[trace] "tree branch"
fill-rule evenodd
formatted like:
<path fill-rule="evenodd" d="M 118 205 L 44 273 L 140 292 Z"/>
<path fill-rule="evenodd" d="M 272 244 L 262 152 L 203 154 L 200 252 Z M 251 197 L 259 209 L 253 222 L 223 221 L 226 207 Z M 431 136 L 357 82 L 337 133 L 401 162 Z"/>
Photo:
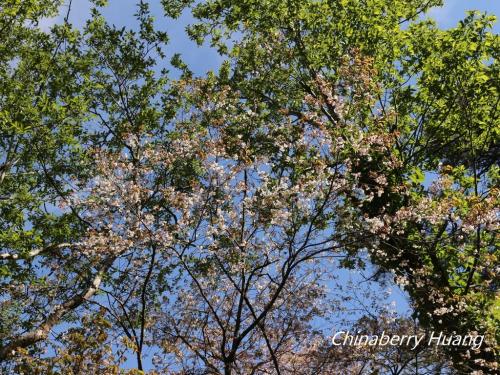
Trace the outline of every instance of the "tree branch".
<path fill-rule="evenodd" d="M 40 248 L 32 250 L 26 255 L 20 257 L 19 254 L 7 253 L 0 253 L 0 260 L 22 260 L 32 258 L 39 255 L 47 253 L 78 245 L 75 243 L 62 243 L 60 244 L 52 244 L 45 247 Z"/>
<path fill-rule="evenodd" d="M 18 348 L 25 348 L 35 344 L 40 341 L 45 340 L 48 336 L 52 328 L 69 312 L 77 308 L 92 297 L 99 289 L 103 277 L 115 260 L 117 256 L 113 255 L 105 258 L 94 277 L 90 278 L 85 289 L 80 293 L 72 297 L 61 305 L 57 305 L 44 321 L 35 330 L 22 335 L 12 341 L 8 344 L 0 348 L 0 362 L 4 361 L 13 356 Z"/>

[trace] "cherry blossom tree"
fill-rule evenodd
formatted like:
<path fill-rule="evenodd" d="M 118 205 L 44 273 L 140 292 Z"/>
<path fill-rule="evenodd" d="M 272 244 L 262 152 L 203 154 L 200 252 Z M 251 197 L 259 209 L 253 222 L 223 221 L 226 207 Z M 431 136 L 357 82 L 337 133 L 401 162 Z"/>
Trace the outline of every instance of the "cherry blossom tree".
<path fill-rule="evenodd" d="M 25 4 L 10 0 L 0 10 L 0 28 L 8 34 L 0 44 L 1 77 L 6 83 L 0 91 L 0 193 L 0 250 L 0 372 L 46 374 L 207 374 L 454 373 L 455 369 L 476 374 L 497 372 L 498 339 L 498 168 L 492 162 L 497 149 L 493 125 L 497 116 L 496 62 L 498 39 L 487 33 L 489 18 L 471 14 L 457 29 L 439 32 L 428 22 L 416 23 L 420 14 L 441 1 L 375 1 L 361 8 L 358 1 L 273 1 L 207 1 L 191 8 L 202 23 L 189 27 L 188 34 L 199 42 L 210 35 L 212 45 L 228 58 L 217 72 L 196 79 L 177 54 L 170 64 L 180 70 L 180 78 L 172 80 L 165 66 L 167 34 L 157 30 L 145 0 L 136 7 L 137 31 L 110 26 L 98 10 L 104 1 L 94 0 L 91 18 L 82 31 L 71 27 L 68 15 L 48 32 L 37 28 L 41 18 L 55 15 L 60 1 L 30 0 Z M 446 333 L 485 334 L 481 349 L 331 346 L 331 334 L 340 327 L 370 333 L 440 330 Z M 410 296 L 414 319 L 399 317 L 379 300 L 377 292 L 345 283 L 342 274 L 372 270 L 374 281 L 393 280 Z M 162 1 L 167 15 L 176 17 L 191 1 Z M 239 40 L 224 44 L 236 30 Z"/>
<path fill-rule="evenodd" d="M 346 205 L 346 196 L 359 188 L 357 175 L 352 173 L 349 156 L 357 149 L 364 155 L 383 152 L 390 142 L 390 136 L 364 132 L 356 122 L 343 120 L 342 99 L 333 97 L 329 84 L 320 76 L 313 83 L 325 99 L 304 98 L 304 114 L 284 116 L 284 122 L 271 122 L 254 127 L 258 114 L 228 88 L 220 88 L 207 81 L 178 82 L 186 94 L 185 111 L 175 120 L 167 138 L 140 131 L 125 133 L 122 148 L 97 148 L 92 151 L 96 175 L 88 181 L 74 181 L 71 194 L 60 198 L 60 209 L 76 213 L 87 226 L 82 238 L 70 246 L 93 272 L 82 292 L 56 307 L 35 330 L 17 337 L 2 349 L 3 356 L 14 356 L 17 349 L 46 339 L 64 316 L 83 305 L 98 305 L 123 333 L 125 342 L 135 352 L 139 370 L 143 369 L 143 353 L 146 347 L 160 346 L 167 358 L 185 369 L 206 368 L 227 373 L 266 370 L 287 373 L 286 354 L 314 338 L 313 321 L 331 312 L 326 283 L 335 274 L 330 271 L 349 256 L 345 250 L 355 237 L 351 232 L 332 228 L 348 228 L 345 219 L 350 219 L 350 206 Z M 333 105 L 339 123 L 329 126 L 322 108 Z M 59 278 L 68 276 L 66 267 L 58 266 L 53 271 Z M 365 74 L 362 64 L 352 74 Z M 371 100 L 371 95 L 363 95 L 360 100 Z"/>

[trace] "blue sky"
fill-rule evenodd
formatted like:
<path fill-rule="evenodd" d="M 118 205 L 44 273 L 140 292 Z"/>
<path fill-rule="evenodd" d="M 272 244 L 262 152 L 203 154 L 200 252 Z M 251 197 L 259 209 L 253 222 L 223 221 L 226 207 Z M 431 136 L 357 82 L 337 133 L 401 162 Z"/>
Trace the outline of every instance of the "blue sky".
<path fill-rule="evenodd" d="M 478 10 L 500 16 L 500 0 L 445 0 L 445 6 L 438 8 L 434 8 L 429 14 L 432 18 L 436 19 L 440 27 L 445 28 L 453 27 L 464 15 L 467 10 Z M 498 33 L 500 30 L 500 25 L 497 23 L 493 29 Z"/>

